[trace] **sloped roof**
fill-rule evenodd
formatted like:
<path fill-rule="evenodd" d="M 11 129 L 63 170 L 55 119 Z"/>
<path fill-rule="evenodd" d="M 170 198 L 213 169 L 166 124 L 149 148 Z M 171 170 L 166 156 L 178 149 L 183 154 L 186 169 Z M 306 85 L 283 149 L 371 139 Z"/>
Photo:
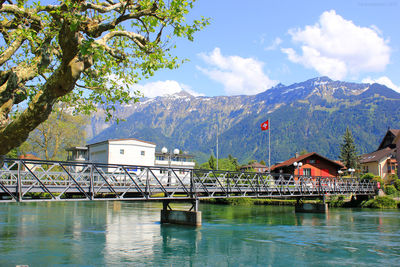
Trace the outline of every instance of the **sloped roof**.
<path fill-rule="evenodd" d="M 312 152 L 305 154 L 298 157 L 294 157 L 287 160 L 283 162 L 278 164 L 271 167 L 271 170 L 276 170 L 274 169 L 286 167 L 293 165 L 294 162 L 299 162 L 304 160 L 314 155 L 323 159 L 337 166 L 341 168 L 345 166 L 341 163 L 336 161 L 334 161 L 320 155 L 315 152 Z"/>
<path fill-rule="evenodd" d="M 397 143 L 397 140 L 400 139 L 400 134 L 398 134 L 394 140 L 394 143 Z"/>
<path fill-rule="evenodd" d="M 377 151 L 385 148 L 384 145 L 385 145 L 385 141 L 389 141 L 390 144 L 386 144 L 386 146 L 393 144 L 395 144 L 396 137 L 400 135 L 400 129 L 388 129 L 388 130 L 382 140 L 379 146 Z M 391 148 L 393 148 L 392 146 Z"/>
<path fill-rule="evenodd" d="M 394 136 L 398 136 L 400 132 L 400 129 L 390 129 L 390 130 L 393 134 Z"/>
<path fill-rule="evenodd" d="M 386 147 L 386 148 L 372 152 L 373 153 L 364 154 L 360 156 L 360 163 L 364 163 L 375 162 L 381 161 L 383 158 L 388 157 L 391 155 L 394 155 L 395 151 L 395 149 L 391 149 L 388 147 Z"/>

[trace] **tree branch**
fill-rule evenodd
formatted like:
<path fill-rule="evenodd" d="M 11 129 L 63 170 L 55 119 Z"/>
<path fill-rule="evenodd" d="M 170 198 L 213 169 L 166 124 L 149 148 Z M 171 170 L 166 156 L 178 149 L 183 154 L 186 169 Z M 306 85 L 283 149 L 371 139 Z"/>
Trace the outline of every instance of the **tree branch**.
<path fill-rule="evenodd" d="M 95 38 L 99 37 L 103 33 L 110 30 L 114 29 L 116 26 L 125 21 L 134 19 L 138 19 L 144 16 L 151 16 L 156 17 L 161 20 L 163 20 L 163 18 L 158 17 L 156 13 L 157 9 L 157 6 L 155 2 L 152 7 L 142 10 L 138 10 L 138 8 L 135 9 L 137 10 L 133 13 L 125 14 L 123 13 L 118 17 L 112 21 L 108 23 L 93 23 L 92 21 L 88 21 L 84 31 L 88 36 Z"/>
<path fill-rule="evenodd" d="M 89 9 L 98 11 L 100 13 L 106 13 L 117 9 L 123 6 L 123 2 L 121 0 L 121 2 L 114 4 L 105 4 L 107 3 L 96 4 L 88 2 L 83 3 L 82 6 L 82 10 L 84 11 L 89 10 Z"/>
<path fill-rule="evenodd" d="M 14 40 L 14 41 L 0 56 L 0 66 L 1 66 L 7 61 L 11 58 L 18 49 L 21 46 L 25 39 L 19 36 Z"/>
<path fill-rule="evenodd" d="M 76 86 L 81 88 L 95 91 L 97 90 L 101 90 L 104 88 L 98 87 L 91 87 L 85 86 L 78 84 L 76 84 Z"/>
<path fill-rule="evenodd" d="M 4 4 L 3 4 L 0 9 L 0 13 L 6 13 L 13 14 L 16 16 L 17 16 L 30 19 L 41 25 L 41 18 L 35 14 L 37 10 L 33 10 L 17 7 L 16 5 Z"/>
<path fill-rule="evenodd" d="M 107 34 L 102 38 L 96 41 L 97 44 L 104 47 L 109 40 L 115 37 L 126 37 L 130 39 L 134 42 L 140 47 L 138 48 L 144 49 L 148 41 L 145 37 L 139 34 L 131 32 L 125 31 L 114 31 Z"/>

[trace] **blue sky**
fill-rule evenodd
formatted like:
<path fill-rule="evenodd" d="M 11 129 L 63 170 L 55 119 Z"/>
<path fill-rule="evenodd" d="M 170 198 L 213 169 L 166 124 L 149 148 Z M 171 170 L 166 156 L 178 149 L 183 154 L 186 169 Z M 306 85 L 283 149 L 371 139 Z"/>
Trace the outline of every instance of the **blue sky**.
<path fill-rule="evenodd" d="M 189 20 L 200 16 L 211 17 L 211 24 L 201 32 L 197 33 L 194 41 L 177 40 L 175 54 L 190 61 L 175 70 L 166 70 L 158 72 L 151 79 L 143 81 L 137 86 L 145 95 L 151 97 L 168 93 L 174 93 L 184 89 L 194 94 L 209 96 L 224 95 L 255 94 L 266 90 L 278 83 L 282 83 L 287 85 L 319 76 L 328 76 L 335 80 L 370 83 L 376 81 L 400 92 L 400 16 L 400 1 L 393 0 L 323 1 L 306 0 L 302 1 L 290 1 L 286 0 L 274 1 L 251 0 L 247 1 L 231 0 L 198 0 L 188 18 Z"/>

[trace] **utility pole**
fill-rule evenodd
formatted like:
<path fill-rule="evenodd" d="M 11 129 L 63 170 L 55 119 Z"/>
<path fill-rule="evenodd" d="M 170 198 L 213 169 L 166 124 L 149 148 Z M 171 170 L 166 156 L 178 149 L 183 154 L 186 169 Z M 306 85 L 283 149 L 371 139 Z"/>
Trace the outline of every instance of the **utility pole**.
<path fill-rule="evenodd" d="M 218 170 L 219 166 L 218 167 L 219 155 L 219 149 L 218 138 L 219 132 L 218 121 L 217 124 L 217 129 L 216 144 L 216 156 L 217 160 L 216 165 L 216 170 Z"/>

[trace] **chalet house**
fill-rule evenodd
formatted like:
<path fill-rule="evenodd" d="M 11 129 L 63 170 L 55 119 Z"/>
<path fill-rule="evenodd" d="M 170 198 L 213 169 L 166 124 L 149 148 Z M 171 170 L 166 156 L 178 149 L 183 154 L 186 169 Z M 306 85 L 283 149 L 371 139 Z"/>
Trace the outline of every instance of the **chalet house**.
<path fill-rule="evenodd" d="M 339 162 L 334 161 L 324 157 L 320 155 L 315 152 L 311 152 L 303 155 L 293 157 L 281 163 L 275 165 L 271 167 L 271 173 L 282 173 L 294 175 L 307 176 L 337 177 L 340 169 L 345 166 Z"/>
<path fill-rule="evenodd" d="M 395 174 L 395 168 L 396 160 L 395 149 L 391 149 L 390 147 L 386 147 L 386 148 L 375 151 L 371 153 L 360 156 L 360 164 L 364 173 L 372 173 L 377 176 L 379 176 L 385 180 L 390 174 Z"/>
<path fill-rule="evenodd" d="M 400 133 L 399 133 L 394 140 L 394 142 L 396 145 L 396 152 L 397 174 L 400 179 Z"/>
<path fill-rule="evenodd" d="M 267 172 L 268 168 L 267 166 L 257 162 L 254 162 L 248 165 L 242 166 L 241 165 L 240 170 L 244 171 L 248 171 L 253 170 L 257 172 L 262 173 Z"/>
<path fill-rule="evenodd" d="M 385 180 L 390 174 L 395 174 L 396 167 L 399 161 L 398 148 L 400 144 L 399 143 L 400 129 L 388 129 L 377 150 L 371 153 L 360 155 L 360 164 L 362 169 L 365 173 L 369 172 L 375 174 L 373 175 L 379 176 Z"/>

